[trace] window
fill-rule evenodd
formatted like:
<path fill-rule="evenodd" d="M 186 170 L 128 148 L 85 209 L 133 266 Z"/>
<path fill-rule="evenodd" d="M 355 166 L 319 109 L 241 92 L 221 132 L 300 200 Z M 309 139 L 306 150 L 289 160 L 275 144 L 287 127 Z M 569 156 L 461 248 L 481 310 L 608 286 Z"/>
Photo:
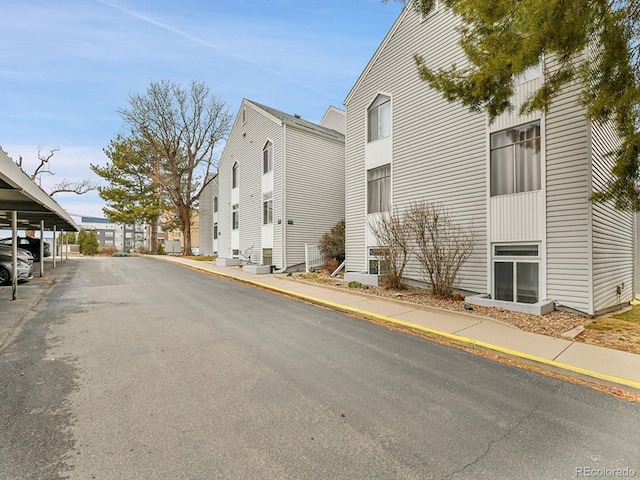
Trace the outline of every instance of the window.
<path fill-rule="evenodd" d="M 391 133 L 391 101 L 390 97 L 383 95 L 379 95 L 370 107 L 368 111 L 368 140 L 369 142 L 388 137 Z"/>
<path fill-rule="evenodd" d="M 504 131 L 491 134 L 490 172 L 491 180 L 491 196 L 495 196 L 540 190 L 541 186 L 540 130 L 539 122 L 530 124 Z"/>
<path fill-rule="evenodd" d="M 265 265 L 272 265 L 273 261 L 273 257 L 272 248 L 264 248 L 262 252 L 262 259 L 263 257 L 262 264 Z"/>
<path fill-rule="evenodd" d="M 239 227 L 239 206 L 240 205 L 236 204 L 232 206 L 232 229 L 236 231 Z"/>
<path fill-rule="evenodd" d="M 232 252 L 232 258 L 238 258 L 239 256 L 239 249 L 233 249 Z"/>
<path fill-rule="evenodd" d="M 246 108 L 244 108 L 243 107 L 241 116 L 242 120 L 242 121 L 243 126 L 246 122 Z"/>
<path fill-rule="evenodd" d="M 263 174 L 273 171 L 273 146 L 272 142 L 268 141 L 263 149 Z"/>
<path fill-rule="evenodd" d="M 369 247 L 369 266 L 368 273 L 375 275 L 381 275 L 386 273 L 386 270 L 383 264 L 384 250 L 386 249 L 379 247 Z"/>
<path fill-rule="evenodd" d="M 104 233 L 105 237 L 112 237 L 114 236 L 114 232 L 112 231 L 105 231 Z"/>
<path fill-rule="evenodd" d="M 218 237 L 218 224 L 216 223 L 214 223 L 213 235 L 213 239 L 216 240 Z"/>
<path fill-rule="evenodd" d="M 214 213 L 218 212 L 218 197 L 216 196 L 214 196 L 213 203 L 213 209 Z"/>
<path fill-rule="evenodd" d="M 515 245 L 503 246 L 495 246 L 494 255 L 494 299 L 499 300 L 523 303 L 536 303 L 539 299 L 539 252 L 538 245 Z"/>
<path fill-rule="evenodd" d="M 239 185 L 239 181 L 238 183 L 239 177 L 239 166 L 237 162 L 234 162 L 232 169 L 232 188 L 237 188 Z"/>
<path fill-rule="evenodd" d="M 391 201 L 391 167 L 388 163 L 387 165 L 373 169 L 367 171 L 367 213 L 373 213 L 386 211 L 390 211 Z"/>
<path fill-rule="evenodd" d="M 541 75 L 541 64 L 539 63 L 527 69 L 515 78 L 515 84 L 517 85 L 522 84 L 535 79 L 539 78 Z"/>
<path fill-rule="evenodd" d="M 263 194 L 263 225 L 273 224 L 273 194 L 274 193 L 271 192 Z"/>

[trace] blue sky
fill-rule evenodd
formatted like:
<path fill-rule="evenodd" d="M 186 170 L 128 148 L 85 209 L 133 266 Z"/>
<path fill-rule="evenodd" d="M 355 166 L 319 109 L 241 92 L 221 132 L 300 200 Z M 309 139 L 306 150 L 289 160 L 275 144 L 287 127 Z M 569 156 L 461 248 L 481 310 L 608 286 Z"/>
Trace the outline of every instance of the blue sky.
<path fill-rule="evenodd" d="M 29 174 L 37 167 L 38 145 L 45 151 L 56 146 L 61 147 L 50 162 L 54 175 L 42 175 L 43 187 L 68 179 L 96 178 L 88 167 L 90 163 L 103 164 L 107 161 L 102 150 L 117 133 L 126 131 L 116 110 L 127 107 L 129 94 L 145 94 L 149 83 L 167 79 L 185 86 L 192 80 L 204 81 L 215 94 L 227 102 L 234 116 L 242 99 L 247 98 L 319 122 L 330 104 L 342 108 L 342 102 L 401 11 L 402 4 L 377 0 L 240 0 L 230 1 L 208 0 L 28 0 L 17 1 L 4 0 L 2 7 L 2 41 L 0 45 L 0 146 L 15 160 L 22 156 L 24 170 Z M 71 214 L 102 216 L 102 203 L 96 192 L 82 196 L 63 194 L 53 197 Z"/>

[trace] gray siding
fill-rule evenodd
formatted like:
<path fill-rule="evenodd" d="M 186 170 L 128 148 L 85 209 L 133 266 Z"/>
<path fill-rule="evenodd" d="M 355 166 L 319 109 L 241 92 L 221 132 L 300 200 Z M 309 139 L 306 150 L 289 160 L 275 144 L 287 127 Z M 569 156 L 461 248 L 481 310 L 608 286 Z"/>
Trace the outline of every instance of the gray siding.
<path fill-rule="evenodd" d="M 611 203 L 594 203 L 592 207 L 593 215 L 593 285 L 594 293 L 593 300 L 595 313 L 617 306 L 621 302 L 628 302 L 632 300 L 633 290 L 634 230 L 633 213 L 616 210 Z M 592 179 L 593 191 L 598 191 L 604 188 L 611 175 L 611 169 L 615 163 L 614 159 L 606 156 L 607 152 L 613 151 L 618 146 L 616 131 L 610 126 L 592 125 Z M 616 292 L 616 287 L 624 285 L 619 298 Z"/>
<path fill-rule="evenodd" d="M 281 127 L 278 123 L 248 102 L 244 101 L 239 111 L 246 107 L 246 122 L 243 126 L 239 112 L 226 144 L 218 169 L 219 185 L 219 256 L 223 258 L 231 258 L 231 195 L 232 187 L 231 174 L 234 161 L 239 162 L 239 214 L 240 250 L 243 251 L 253 245 L 252 261 L 259 262 L 261 257 L 262 197 L 261 189 L 262 173 L 262 149 L 268 138 L 274 143 L 274 170 L 282 155 Z M 274 193 L 274 211 L 278 202 Z"/>
<path fill-rule="evenodd" d="M 590 233 L 591 223 L 589 196 L 590 192 L 590 172 L 589 131 L 582 107 L 577 102 L 578 87 L 574 86 L 560 95 L 553 104 L 545 118 L 546 177 L 547 237 L 547 297 L 553 299 L 561 305 L 592 314 L 591 241 Z"/>
<path fill-rule="evenodd" d="M 344 217 L 345 202 L 344 142 L 316 134 L 312 134 L 295 127 L 286 126 L 286 193 L 285 200 L 287 208 L 286 215 L 286 253 L 287 267 L 302 263 L 305 259 L 304 244 L 317 244 L 321 236 Z M 293 224 L 289 225 L 290 220 Z"/>
<path fill-rule="evenodd" d="M 240 166 L 239 177 L 239 227 L 241 252 L 253 244 L 252 262 L 260 262 L 262 249 L 262 152 L 267 140 L 273 141 L 274 155 L 273 186 L 273 264 L 280 269 L 304 262 L 304 243 L 316 243 L 322 234 L 344 217 L 344 142 L 303 126 L 286 126 L 271 114 L 245 100 L 240 109 L 246 108 L 246 124 L 242 124 L 240 114 L 237 118 L 224 150 L 219 169 L 219 255 L 224 258 L 231 257 L 231 176 L 233 163 L 237 160 Z M 294 225 L 287 225 L 287 220 L 292 220 Z M 284 242 L 283 231 L 287 236 Z"/>
<path fill-rule="evenodd" d="M 216 175 L 210 174 L 205 181 L 211 180 L 204 189 L 200 197 L 199 204 L 200 243 L 199 248 L 201 255 L 214 255 L 213 240 L 213 231 L 214 219 L 213 202 L 214 198 L 218 193 L 218 188 L 217 181 L 212 180 Z"/>
<path fill-rule="evenodd" d="M 392 175 L 393 204 L 401 211 L 414 202 L 422 200 L 442 204 L 462 223 L 475 226 L 477 241 L 474 253 L 461 272 L 461 288 L 472 291 L 485 292 L 487 288 L 486 227 L 487 196 L 486 123 L 484 116 L 470 113 L 461 105 L 448 103 L 439 93 L 431 90 L 419 79 L 413 59 L 415 52 L 421 53 L 430 65 L 448 67 L 451 63 L 464 64 L 464 56 L 457 43 L 454 18 L 447 10 L 441 9 L 425 21 L 409 8 L 404 11 L 390 34 L 347 100 L 347 143 L 346 147 L 347 167 L 347 271 L 366 272 L 365 217 L 365 135 L 366 109 L 379 91 L 392 96 L 392 124 L 393 146 Z M 415 261 L 408 266 L 406 274 L 409 278 L 420 279 L 420 269 Z"/>
<path fill-rule="evenodd" d="M 344 135 L 345 133 L 345 112 L 335 107 L 329 107 L 323 118 L 319 124 L 323 126 L 334 130 Z"/>

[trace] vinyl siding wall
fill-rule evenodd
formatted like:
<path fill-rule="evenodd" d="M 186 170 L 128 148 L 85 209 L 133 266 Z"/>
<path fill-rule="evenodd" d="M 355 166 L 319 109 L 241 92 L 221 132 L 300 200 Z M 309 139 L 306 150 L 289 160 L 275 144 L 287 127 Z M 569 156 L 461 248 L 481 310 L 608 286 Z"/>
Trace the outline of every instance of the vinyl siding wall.
<path fill-rule="evenodd" d="M 320 123 L 323 127 L 329 128 L 338 132 L 344 135 L 345 131 L 345 112 L 334 107 L 330 107 Z"/>
<path fill-rule="evenodd" d="M 213 227 L 214 223 L 214 215 L 213 206 L 214 198 L 218 193 L 217 182 L 211 179 L 215 176 L 210 174 L 205 181 L 210 181 L 203 190 L 200 197 L 199 206 L 200 243 L 199 248 L 201 255 L 214 255 Z"/>
<path fill-rule="evenodd" d="M 596 203 L 592 204 L 593 244 L 593 307 L 596 313 L 616 307 L 622 302 L 632 301 L 633 289 L 634 233 L 633 213 L 615 210 L 611 202 L 607 203 Z M 606 157 L 607 152 L 613 151 L 618 145 L 617 136 L 614 129 L 609 125 L 604 126 L 592 124 L 592 186 L 594 192 L 603 189 L 611 175 L 611 169 L 615 163 L 614 159 Z M 616 286 L 623 288 L 619 298 L 616 292 Z"/>
<path fill-rule="evenodd" d="M 345 183 L 344 142 L 288 125 L 285 127 L 286 149 L 286 192 L 285 196 L 286 208 L 285 230 L 286 234 L 286 262 L 288 267 L 303 263 L 305 259 L 305 244 L 316 244 L 324 233 L 328 231 L 339 221 L 344 218 L 345 206 Z"/>
<path fill-rule="evenodd" d="M 553 299 L 561 305 L 587 313 L 593 313 L 592 301 L 591 252 L 592 248 L 590 232 L 591 227 L 590 202 L 590 170 L 589 131 L 583 109 L 578 103 L 579 86 L 575 85 L 563 93 L 553 102 L 545 119 L 546 160 L 547 248 L 547 297 Z"/>
<path fill-rule="evenodd" d="M 274 143 L 274 181 L 278 174 L 277 167 L 280 163 L 282 152 L 281 125 L 246 101 L 242 105 L 226 144 L 218 169 L 219 189 L 219 220 L 218 224 L 219 236 L 219 256 L 223 258 L 231 258 L 232 254 L 231 244 L 232 210 L 231 200 L 232 182 L 231 174 L 234 161 L 239 162 L 239 223 L 240 251 L 243 252 L 253 244 L 252 261 L 258 264 L 261 260 L 262 196 L 261 188 L 262 174 L 262 150 L 268 138 Z M 277 211 L 280 200 L 274 184 L 274 220 L 279 217 Z M 242 125 L 241 112 L 246 106 L 246 123 Z M 277 258 L 274 243 L 274 262 L 277 266 Z M 274 227 L 274 242 L 278 230 Z"/>
<path fill-rule="evenodd" d="M 463 268 L 460 277 L 460 288 L 477 292 L 487 292 L 487 239 L 486 204 L 487 173 L 486 150 L 487 129 L 484 115 L 472 114 L 463 106 L 449 103 L 419 79 L 413 57 L 416 52 L 422 54 L 429 65 L 447 67 L 452 63 L 464 64 L 464 56 L 457 43 L 454 17 L 445 9 L 440 9 L 425 20 L 410 9 L 403 12 L 395 31 L 379 54 L 375 62 L 348 98 L 346 159 L 347 193 L 347 271 L 366 272 L 365 216 L 366 178 L 365 167 L 366 109 L 380 91 L 392 97 L 392 134 L 393 140 L 392 185 L 393 205 L 402 211 L 415 201 L 423 200 L 443 204 L 462 224 L 473 225 L 477 240 L 473 255 Z M 406 276 L 417 280 L 421 279 L 420 267 L 414 259 L 406 271 Z"/>

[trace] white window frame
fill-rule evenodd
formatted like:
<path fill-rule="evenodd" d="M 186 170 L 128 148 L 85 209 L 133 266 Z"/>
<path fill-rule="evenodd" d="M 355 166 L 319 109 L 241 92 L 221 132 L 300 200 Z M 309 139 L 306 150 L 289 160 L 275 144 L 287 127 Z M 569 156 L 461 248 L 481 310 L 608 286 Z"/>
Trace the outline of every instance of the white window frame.
<path fill-rule="evenodd" d="M 232 189 L 238 188 L 239 186 L 239 162 L 235 161 L 232 167 Z"/>
<path fill-rule="evenodd" d="M 378 94 L 373 102 L 367 110 L 367 142 L 370 143 L 391 136 L 392 126 L 391 97 L 383 94 Z"/>
<path fill-rule="evenodd" d="M 489 193 L 491 197 L 506 195 L 510 195 L 532 191 L 538 191 L 542 189 L 543 160 L 542 143 L 542 128 L 540 119 L 522 125 L 516 126 L 490 133 L 489 140 Z M 538 184 L 534 188 L 520 187 L 520 182 L 525 174 L 525 183 L 530 180 L 526 170 L 521 170 L 518 162 L 517 147 L 529 142 L 538 140 L 537 148 L 538 152 L 537 178 Z M 512 182 L 510 191 L 495 193 L 494 182 L 494 178 L 499 168 L 498 161 L 499 157 L 494 157 L 494 152 L 503 151 L 508 154 L 511 149 L 511 154 L 507 161 L 512 172 L 511 178 Z M 500 146 L 493 146 L 493 138 L 511 131 L 523 130 L 529 127 L 534 127 L 537 125 L 538 129 L 538 135 L 529 139 L 519 140 Z"/>
<path fill-rule="evenodd" d="M 367 273 L 373 275 L 383 275 L 385 274 L 382 262 L 384 257 L 383 252 L 385 247 L 375 246 L 369 246 L 367 249 Z M 373 264 L 377 265 L 376 272 L 372 267 Z"/>
<path fill-rule="evenodd" d="M 530 304 L 539 302 L 543 297 L 543 289 L 542 282 L 543 276 L 542 254 L 541 250 L 542 246 L 540 242 L 508 243 L 501 243 L 492 244 L 492 260 L 491 264 L 492 286 L 492 298 L 501 301 L 507 301 L 513 303 L 521 303 Z M 537 264 L 537 271 L 538 281 L 537 290 L 537 297 L 536 302 L 518 302 L 518 288 L 517 265 L 522 263 Z M 497 284 L 496 273 L 496 263 L 512 263 L 512 290 L 513 300 L 498 299 L 496 289 Z M 500 255 L 496 252 L 501 248 L 510 248 L 515 250 L 532 247 L 533 245 L 537 248 L 536 255 L 520 255 L 516 254 L 506 255 Z"/>
<path fill-rule="evenodd" d="M 273 192 L 267 192 L 263 194 L 263 225 L 268 225 L 273 224 Z"/>
<path fill-rule="evenodd" d="M 269 139 L 265 144 L 262 151 L 263 159 L 263 174 L 266 174 L 272 171 L 274 162 L 273 159 L 273 143 Z"/>
<path fill-rule="evenodd" d="M 366 202 L 367 214 L 386 212 L 391 210 L 391 185 L 392 179 L 391 168 L 391 164 L 389 163 L 366 171 Z M 371 179 L 371 177 L 377 172 L 381 172 L 388 169 L 388 174 L 382 177 Z M 382 183 L 382 181 L 388 182 L 385 188 L 378 185 Z M 378 191 L 378 198 L 374 200 L 374 190 Z M 374 189 L 374 181 L 378 188 Z M 383 194 L 387 197 L 382 199 Z"/>
<path fill-rule="evenodd" d="M 238 230 L 239 228 L 239 204 L 236 204 L 232 205 L 232 230 Z"/>

